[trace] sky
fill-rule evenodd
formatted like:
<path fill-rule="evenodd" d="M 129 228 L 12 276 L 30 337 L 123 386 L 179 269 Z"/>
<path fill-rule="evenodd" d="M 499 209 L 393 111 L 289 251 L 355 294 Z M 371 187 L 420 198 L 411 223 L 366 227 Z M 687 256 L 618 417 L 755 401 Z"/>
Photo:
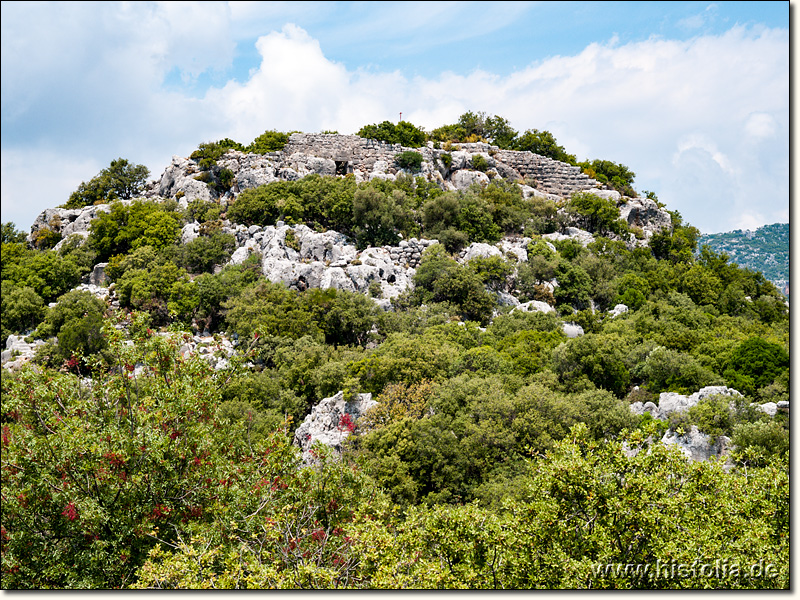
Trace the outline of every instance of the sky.
<path fill-rule="evenodd" d="M 655 192 L 661 202 L 706 234 L 789 221 L 789 112 L 790 2 L 751 2 L 4 2 L 0 3 L 2 220 L 26 231 L 42 210 L 63 204 L 82 181 L 88 181 L 118 157 L 149 167 L 151 178 L 159 178 L 175 155 L 187 157 L 199 144 L 228 137 L 246 145 L 266 130 L 355 133 L 366 124 L 403 119 L 427 130 L 455 122 L 466 111 L 502 116 L 518 131 L 547 130 L 578 160 L 604 159 L 624 164 L 636 174 L 634 189 Z"/>

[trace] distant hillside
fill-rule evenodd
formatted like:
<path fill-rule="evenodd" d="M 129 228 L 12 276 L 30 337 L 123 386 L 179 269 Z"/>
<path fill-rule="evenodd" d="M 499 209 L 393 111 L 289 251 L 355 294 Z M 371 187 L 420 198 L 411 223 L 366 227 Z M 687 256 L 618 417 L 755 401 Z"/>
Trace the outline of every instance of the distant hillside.
<path fill-rule="evenodd" d="M 789 296 L 789 270 L 790 228 L 788 223 L 778 223 L 761 227 L 755 231 L 739 230 L 724 233 L 701 235 L 698 246 L 707 245 L 716 252 L 727 254 L 733 262 L 742 267 L 757 271 L 761 271 L 768 280 L 772 281 L 785 296 Z"/>

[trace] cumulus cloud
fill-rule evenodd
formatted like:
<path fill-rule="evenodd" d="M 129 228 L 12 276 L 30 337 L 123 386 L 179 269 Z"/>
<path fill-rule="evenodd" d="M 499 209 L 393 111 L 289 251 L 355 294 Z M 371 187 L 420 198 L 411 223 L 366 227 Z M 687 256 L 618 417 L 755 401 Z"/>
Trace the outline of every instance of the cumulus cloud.
<path fill-rule="evenodd" d="M 199 92 L 176 85 L 175 80 L 193 80 L 230 65 L 236 53 L 232 40 L 241 35 L 231 23 L 245 15 L 264 10 L 263 3 L 196 3 L 181 11 L 170 4 L 128 3 L 126 11 L 85 13 L 89 23 L 66 22 L 49 53 L 40 56 L 24 36 L 7 39 L 3 24 L 3 214 L 25 202 L 27 211 L 54 206 L 52 188 L 44 195 L 29 187 L 24 195 L 4 182 L 12 163 L 19 181 L 40 168 L 21 159 L 36 149 L 52 150 L 47 141 L 60 136 L 68 155 L 53 171 L 78 170 L 69 188 L 62 177 L 61 203 L 76 186 L 120 155 L 148 166 L 156 177 L 167 166 L 171 154 L 188 155 L 200 142 L 229 137 L 248 143 L 266 129 L 355 132 L 365 124 L 402 118 L 429 129 L 455 121 L 466 109 L 505 116 L 516 129 L 548 129 L 578 159 L 604 158 L 625 164 L 637 173 L 636 189 L 648 189 L 703 231 L 723 231 L 747 219 L 774 222 L 788 217 L 788 30 L 734 27 L 723 35 L 701 36 L 682 42 L 655 38 L 621 45 L 617 39 L 589 45 L 579 54 L 542 59 L 504 76 L 479 69 L 463 74 L 445 70 L 431 78 L 375 69 L 366 57 L 362 67 L 349 67 L 328 57 L 321 42 L 298 25 L 283 24 L 254 42 L 259 59 L 248 75 Z M 71 49 L 67 40 L 93 26 L 104 40 Z M 34 53 L 30 72 L 13 61 L 30 50 Z M 269 3 L 273 11 L 295 10 L 294 4 Z M 54 113 L 46 108 L 56 96 L 64 107 Z M 8 92 L 7 82 L 24 87 L 22 94 Z M 50 80 L 52 63 L 63 72 Z M 48 161 L 60 161 L 57 153 L 49 152 Z M 123 25 L 135 18 L 140 26 Z M 100 60 L 90 54 L 104 51 Z M 759 209 L 750 209 L 756 197 Z"/>

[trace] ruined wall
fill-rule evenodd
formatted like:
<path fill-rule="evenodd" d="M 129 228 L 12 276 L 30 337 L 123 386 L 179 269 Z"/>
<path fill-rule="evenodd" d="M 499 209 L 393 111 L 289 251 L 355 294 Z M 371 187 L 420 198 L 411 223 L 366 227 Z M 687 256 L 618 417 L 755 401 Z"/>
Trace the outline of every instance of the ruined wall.
<path fill-rule="evenodd" d="M 431 143 L 422 148 L 410 148 L 363 138 L 353 135 L 296 133 L 291 135 L 282 153 L 287 157 L 296 152 L 334 160 L 339 168 L 346 168 L 348 173 L 357 170 L 370 172 L 377 161 L 384 161 L 393 166 L 396 154 L 410 150 L 421 152 L 425 161 L 433 161 L 448 152 L 463 152 L 470 155 L 480 153 L 489 155 L 497 164 L 496 169 L 504 178 L 511 174 L 517 174 L 522 178 L 536 182 L 536 187 L 539 191 L 564 197 L 581 190 L 597 187 L 599 182 L 590 178 L 578 167 L 529 152 L 503 150 L 485 143 L 474 143 L 452 144 L 451 150 L 435 149 Z"/>

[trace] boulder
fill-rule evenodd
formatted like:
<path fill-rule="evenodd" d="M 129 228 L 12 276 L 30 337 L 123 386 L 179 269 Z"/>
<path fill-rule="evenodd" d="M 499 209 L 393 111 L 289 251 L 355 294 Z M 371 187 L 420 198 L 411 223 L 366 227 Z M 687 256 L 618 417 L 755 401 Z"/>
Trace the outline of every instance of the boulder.
<path fill-rule="evenodd" d="M 535 300 L 531 301 L 517 305 L 513 310 L 520 310 L 526 312 L 541 312 L 545 313 L 554 312 L 555 310 L 554 308 L 545 302 Z"/>
<path fill-rule="evenodd" d="M 495 246 L 484 243 L 473 242 L 470 246 L 463 251 L 461 258 L 461 262 L 466 263 L 475 258 L 488 258 L 492 256 L 498 256 L 502 257 L 503 255 L 502 251 Z"/>
<path fill-rule="evenodd" d="M 477 183 L 481 185 L 488 185 L 490 181 L 489 177 L 486 174 L 479 171 L 459 170 L 453 173 L 450 177 L 450 181 L 457 190 L 465 190 L 474 184 Z"/>
<path fill-rule="evenodd" d="M 624 220 L 631 226 L 636 226 L 642 228 L 648 238 L 654 233 L 664 229 L 671 230 L 672 226 L 671 215 L 665 210 L 660 208 L 656 202 L 647 198 L 626 198 L 626 202 L 620 208 L 620 218 Z"/>
<path fill-rule="evenodd" d="M 676 446 L 687 458 L 693 461 L 707 461 L 714 457 L 720 456 L 724 457 L 729 455 L 732 447 L 730 439 L 725 436 L 720 436 L 715 439 L 710 436 L 699 431 L 696 426 L 692 425 L 689 431 L 681 435 L 676 432 L 670 430 L 665 433 L 661 441 L 663 444 Z"/>
<path fill-rule="evenodd" d="M 106 275 L 105 270 L 109 263 L 105 262 L 103 263 L 99 263 L 94 266 L 92 272 L 89 277 L 89 284 L 95 286 L 102 286 L 106 284 L 110 283 L 110 278 Z"/>
<path fill-rule="evenodd" d="M 650 411 L 654 418 L 666 420 L 670 414 L 678 412 L 679 413 L 685 412 L 702 400 L 711 396 L 715 396 L 719 395 L 733 398 L 742 395 L 737 390 L 723 386 L 707 386 L 696 392 L 688 396 L 672 392 L 662 392 L 659 397 L 658 410 L 654 412 Z M 632 403 L 631 410 L 637 414 L 642 414 L 636 410 L 642 410 L 641 403 Z"/>
<path fill-rule="evenodd" d="M 562 326 L 563 331 L 567 338 L 575 338 L 584 335 L 584 330 L 580 325 L 570 322 L 565 322 Z"/>
<path fill-rule="evenodd" d="M 589 232 L 573 227 L 567 227 L 565 231 L 567 233 L 561 233 L 557 232 L 543 235 L 542 238 L 553 241 L 560 241 L 568 239 L 572 239 L 578 242 L 585 247 L 594 242 L 595 240 L 594 236 Z"/>
<path fill-rule="evenodd" d="M 628 307 L 624 304 L 617 304 L 612 310 L 608 311 L 611 317 L 614 318 L 626 313 L 629 311 Z"/>
<path fill-rule="evenodd" d="M 354 429 L 357 421 L 366 411 L 377 404 L 369 393 L 358 394 L 356 398 L 350 401 L 345 401 L 344 392 L 340 391 L 333 396 L 325 399 L 316 405 L 295 432 L 294 443 L 301 448 L 303 455 L 303 461 L 307 464 L 315 464 L 317 460 L 312 451 L 314 443 L 319 443 L 329 446 L 339 453 L 343 442 Z"/>

